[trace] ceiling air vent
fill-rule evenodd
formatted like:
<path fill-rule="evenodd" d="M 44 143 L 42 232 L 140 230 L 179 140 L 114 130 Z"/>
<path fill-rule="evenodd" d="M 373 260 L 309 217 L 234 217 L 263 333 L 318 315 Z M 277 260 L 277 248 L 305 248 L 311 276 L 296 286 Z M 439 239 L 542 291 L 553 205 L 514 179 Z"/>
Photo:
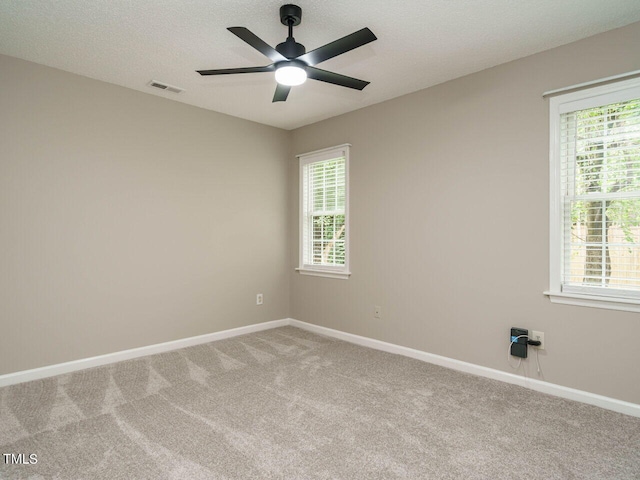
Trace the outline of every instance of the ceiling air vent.
<path fill-rule="evenodd" d="M 185 90 L 184 89 L 164 83 L 153 80 L 151 80 L 148 84 L 149 86 L 163 90 L 168 91 L 175 93 L 181 93 Z"/>

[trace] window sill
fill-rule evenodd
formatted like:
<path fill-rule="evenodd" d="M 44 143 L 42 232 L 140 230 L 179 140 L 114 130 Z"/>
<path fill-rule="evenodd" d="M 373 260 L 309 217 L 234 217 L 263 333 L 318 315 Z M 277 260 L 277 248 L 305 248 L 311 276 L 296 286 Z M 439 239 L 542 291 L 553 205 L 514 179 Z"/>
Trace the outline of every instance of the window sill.
<path fill-rule="evenodd" d="M 300 274 L 305 275 L 318 276 L 330 278 L 334 278 L 346 280 L 350 278 L 351 272 L 343 272 L 326 270 L 301 268 L 294 269 L 300 273 Z"/>
<path fill-rule="evenodd" d="M 587 307 L 615 310 L 634 312 L 640 313 L 640 303 L 638 300 L 588 295 L 583 295 L 572 293 L 555 292 L 545 291 L 544 295 L 548 296 L 551 302 L 556 303 Z"/>

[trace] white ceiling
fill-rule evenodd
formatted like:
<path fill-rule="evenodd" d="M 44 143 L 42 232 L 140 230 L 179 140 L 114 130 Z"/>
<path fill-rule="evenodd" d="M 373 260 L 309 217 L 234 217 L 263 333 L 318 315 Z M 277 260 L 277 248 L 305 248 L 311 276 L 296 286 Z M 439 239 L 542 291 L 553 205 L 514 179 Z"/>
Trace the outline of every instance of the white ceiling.
<path fill-rule="evenodd" d="M 442 0 L 393 2 L 388 0 L 296 0 L 303 10 L 302 24 L 294 29 L 294 36 L 308 51 L 368 26 L 379 40 L 322 63 L 318 67 L 372 82 L 362 92 L 311 80 L 293 89 L 285 103 L 272 103 L 275 82 L 272 72 L 202 78 L 194 70 L 268 65 L 272 62 L 225 29 L 231 26 L 245 26 L 273 47 L 284 40 L 288 31 L 279 21 L 279 8 L 285 0 L 0 0 L 0 53 L 24 59 L 156 95 L 281 128 L 292 129 L 415 91 L 458 77 L 640 20 L 640 0 Z M 186 92 L 174 94 L 151 88 L 146 84 L 153 79 L 183 88 Z"/>

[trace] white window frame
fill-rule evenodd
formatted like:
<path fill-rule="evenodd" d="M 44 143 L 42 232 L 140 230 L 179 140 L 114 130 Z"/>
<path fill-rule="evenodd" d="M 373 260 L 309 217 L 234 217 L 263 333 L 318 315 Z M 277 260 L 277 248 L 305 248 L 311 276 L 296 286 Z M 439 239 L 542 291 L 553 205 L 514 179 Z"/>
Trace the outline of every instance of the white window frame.
<path fill-rule="evenodd" d="M 565 113 L 624 101 L 640 97 L 640 77 L 634 79 L 583 89 L 550 98 L 550 270 L 549 290 L 544 292 L 552 302 L 580 306 L 636 312 L 640 312 L 640 299 L 617 297 L 594 294 L 587 292 L 562 292 L 561 277 L 563 257 L 563 225 L 561 195 L 560 121 L 561 115 Z"/>
<path fill-rule="evenodd" d="M 349 162 L 350 144 L 343 144 L 337 146 L 297 155 L 299 159 L 299 267 L 295 269 L 301 274 L 341 279 L 348 279 L 351 274 L 349 267 L 350 250 L 349 245 L 350 230 L 349 225 Z M 345 158 L 345 261 L 343 266 L 322 266 L 304 263 L 304 250 L 306 247 L 304 244 L 305 215 L 304 206 L 304 166 L 311 163 L 339 158 Z"/>

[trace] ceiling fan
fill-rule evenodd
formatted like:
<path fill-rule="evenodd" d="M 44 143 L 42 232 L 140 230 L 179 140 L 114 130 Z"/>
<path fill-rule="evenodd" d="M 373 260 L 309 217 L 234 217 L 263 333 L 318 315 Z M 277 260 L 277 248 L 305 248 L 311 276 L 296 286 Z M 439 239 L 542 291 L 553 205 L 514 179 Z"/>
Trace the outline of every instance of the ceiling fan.
<path fill-rule="evenodd" d="M 275 78 L 278 84 L 272 102 L 286 101 L 292 86 L 301 85 L 308 78 L 358 90 L 362 90 L 369 82 L 314 67 L 319 63 L 364 45 L 377 39 L 371 30 L 365 28 L 306 53 L 305 46 L 295 41 L 293 34 L 293 27 L 301 24 L 302 10 L 298 5 L 287 4 L 280 8 L 280 22 L 288 27 L 288 36 L 285 42 L 278 44 L 274 49 L 246 28 L 242 27 L 229 27 L 228 30 L 270 59 L 273 63 L 268 66 L 224 69 L 204 70 L 197 71 L 201 76 L 246 73 L 275 72 Z"/>

